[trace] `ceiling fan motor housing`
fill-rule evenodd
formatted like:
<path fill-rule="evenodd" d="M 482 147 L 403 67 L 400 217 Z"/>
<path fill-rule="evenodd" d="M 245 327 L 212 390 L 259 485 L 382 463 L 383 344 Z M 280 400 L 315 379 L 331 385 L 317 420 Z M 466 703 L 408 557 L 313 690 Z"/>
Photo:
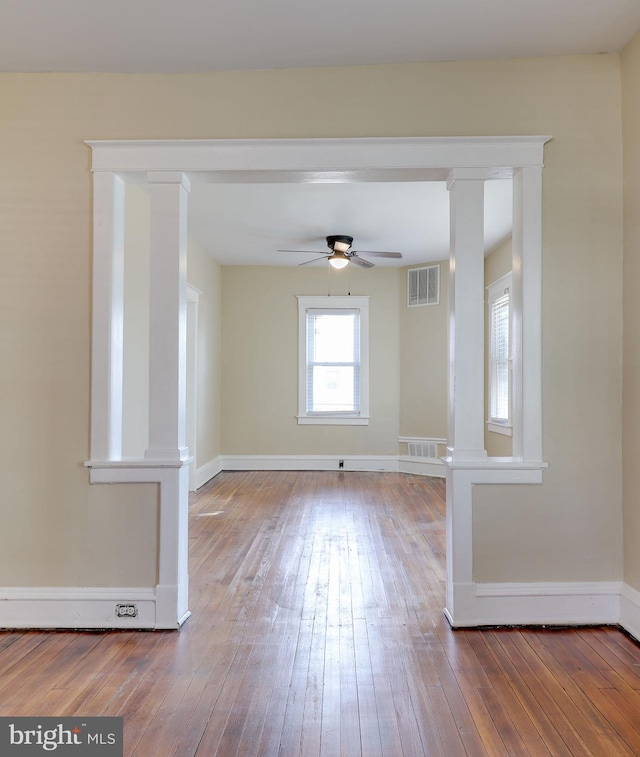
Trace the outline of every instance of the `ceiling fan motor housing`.
<path fill-rule="evenodd" d="M 343 235 L 331 235 L 326 237 L 327 244 L 329 248 L 334 252 L 336 244 L 339 244 L 338 250 L 345 252 L 352 246 L 353 240 L 353 236 Z M 342 250 L 340 249 L 343 245 L 346 247 Z"/>

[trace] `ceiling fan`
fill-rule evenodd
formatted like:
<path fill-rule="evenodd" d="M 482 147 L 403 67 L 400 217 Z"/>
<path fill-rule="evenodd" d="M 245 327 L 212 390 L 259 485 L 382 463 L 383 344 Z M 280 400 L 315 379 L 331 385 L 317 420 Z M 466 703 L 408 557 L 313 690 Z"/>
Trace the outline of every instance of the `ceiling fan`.
<path fill-rule="evenodd" d="M 350 261 L 359 266 L 367 268 L 373 267 L 375 264 L 363 258 L 359 257 L 361 254 L 369 256 L 375 256 L 389 258 L 402 258 L 402 254 L 398 252 L 372 251 L 356 251 L 351 249 L 353 242 L 353 237 L 345 235 L 331 235 L 326 237 L 326 241 L 330 252 L 326 253 L 320 253 L 319 251 L 299 250 L 278 250 L 278 252 L 287 253 L 292 253 L 315 254 L 321 256 L 298 264 L 300 266 L 309 264 L 322 259 L 328 259 L 331 266 L 337 269 L 344 268 Z"/>

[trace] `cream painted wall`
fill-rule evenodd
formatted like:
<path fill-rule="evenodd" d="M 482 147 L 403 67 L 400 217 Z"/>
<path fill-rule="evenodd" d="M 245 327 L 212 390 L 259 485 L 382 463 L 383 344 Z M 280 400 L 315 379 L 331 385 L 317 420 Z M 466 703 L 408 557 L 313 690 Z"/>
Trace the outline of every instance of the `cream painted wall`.
<path fill-rule="evenodd" d="M 623 302 L 624 322 L 623 466 L 624 474 L 624 580 L 634 588 L 640 591 L 640 470 L 638 464 L 640 453 L 640 301 L 636 290 L 640 281 L 640 32 L 623 50 L 622 61 L 624 175 L 624 298 Z"/>
<path fill-rule="evenodd" d="M 407 307 L 407 268 L 401 270 L 399 311 L 400 315 L 400 436 L 447 439 L 448 404 L 448 289 L 449 261 L 440 261 L 440 300 L 438 305 Z"/>
<path fill-rule="evenodd" d="M 200 467 L 216 459 L 221 453 L 221 293 L 221 266 L 190 237 L 188 243 L 188 255 L 187 278 L 189 283 L 201 292 L 198 305 L 197 382 L 197 407 L 196 430 L 197 436 L 196 459 L 196 467 Z"/>
<path fill-rule="evenodd" d="M 330 282 L 327 268 L 267 267 L 224 266 L 222 279 L 223 319 L 222 447 L 226 455 L 257 454 L 378 455 L 397 454 L 399 391 L 399 355 L 398 270 L 389 268 L 332 270 Z M 298 425 L 298 306 L 296 295 L 348 294 L 349 286 L 352 295 L 370 295 L 369 312 L 370 421 L 368 426 Z"/>
<path fill-rule="evenodd" d="M 89 455 L 91 204 L 90 153 L 83 140 L 100 138 L 291 137 L 552 134 L 545 152 L 544 199 L 544 454 L 550 465 L 541 487 L 475 487 L 475 572 L 482 581 L 605 580 L 621 577 L 621 355 L 622 213 L 620 60 L 615 54 L 594 56 L 187 75 L 0 74 L 2 261 L 0 269 L 0 392 L 4 433 L 0 437 L 3 527 L 0 531 L 0 576 L 6 585 L 72 585 L 115 581 L 113 563 L 133 582 L 148 581 L 156 553 L 149 544 L 128 552 L 120 545 L 130 517 L 120 507 L 122 487 L 90 487 L 82 463 Z M 224 408 L 222 450 L 228 452 L 288 451 L 298 429 L 284 428 L 275 435 L 265 432 L 260 408 L 250 407 L 243 416 Z M 106 559 L 94 564 L 85 545 L 95 543 L 101 523 L 89 517 L 99 500 L 112 529 L 99 534 Z M 380 410 L 381 440 L 398 434 L 396 398 Z M 147 534 L 155 527 L 152 492 L 141 486 L 139 514 L 149 518 Z M 232 331 L 227 320 L 222 351 L 242 350 L 242 330 Z M 254 435 L 255 449 L 239 449 L 240 424 L 249 423 Z M 255 285 L 242 292 L 243 301 L 266 301 Z M 290 318 L 280 299 L 270 321 Z M 233 288 L 233 276 L 224 271 L 222 289 Z M 348 448 L 360 449 L 363 440 L 355 433 Z M 274 391 L 274 376 L 266 374 L 267 387 Z M 375 451 L 394 451 L 376 441 Z M 593 447 L 598 446 L 598 465 L 593 464 Z M 385 323 L 390 338 L 397 324 Z M 312 448 L 308 438 L 296 451 Z M 324 449 L 336 448 L 330 436 Z"/>
<path fill-rule="evenodd" d="M 621 487 L 621 441 L 622 251 L 621 100 L 619 71 L 617 59 L 603 57 L 599 73 L 592 67 L 585 79 L 570 81 L 563 76 L 549 85 L 555 93 L 555 115 L 544 130 L 554 138 L 545 151 L 543 211 L 543 456 L 549 463 L 542 487 L 476 487 L 474 493 L 474 578 L 479 581 L 570 581 L 619 580 L 622 575 Z M 597 466 L 588 448 L 597 444 Z M 598 299 L 604 285 L 608 296 Z M 564 91 L 562 104 L 557 85 Z"/>
<path fill-rule="evenodd" d="M 512 267 L 512 250 L 511 237 L 489 253 L 485 258 L 485 287 L 489 286 L 503 276 L 509 273 Z M 512 437 L 490 431 L 485 425 L 485 448 L 489 456 L 501 456 L 510 457 L 512 453 Z M 485 295 L 485 419 L 488 418 L 488 363 L 490 339 L 489 328 L 489 315 L 488 300 Z"/>

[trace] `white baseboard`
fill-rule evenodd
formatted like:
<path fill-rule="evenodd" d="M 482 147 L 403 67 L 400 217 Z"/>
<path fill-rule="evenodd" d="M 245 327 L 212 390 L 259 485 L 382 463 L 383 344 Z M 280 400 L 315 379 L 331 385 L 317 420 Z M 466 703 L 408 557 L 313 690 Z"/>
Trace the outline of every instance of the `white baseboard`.
<path fill-rule="evenodd" d="M 288 470 L 303 471 L 340 470 L 339 462 L 343 461 L 343 471 L 382 471 L 399 472 L 398 456 L 307 455 L 226 455 L 222 457 L 222 470 Z"/>
<path fill-rule="evenodd" d="M 446 468 L 441 460 L 423 459 L 407 456 L 405 457 L 401 456 L 398 460 L 399 467 L 398 468 L 399 472 L 403 473 L 435 477 L 446 478 Z"/>
<path fill-rule="evenodd" d="M 153 588 L 109 587 L 93 587 L 89 588 L 67 587 L 6 587 L 0 589 L 0 628 L 47 629 L 156 629 L 156 596 Z M 127 604 L 136 605 L 137 617 L 117 617 L 116 604 Z"/>
<path fill-rule="evenodd" d="M 623 583 L 621 591 L 621 602 L 620 625 L 625 630 L 637 640 L 640 641 L 640 592 L 625 583 Z"/>
<path fill-rule="evenodd" d="M 223 470 L 222 463 L 222 457 L 218 456 L 196 469 L 195 478 L 195 485 L 197 490 L 217 475 Z"/>
<path fill-rule="evenodd" d="M 621 586 L 620 582 L 577 582 L 553 583 L 478 583 L 462 588 L 458 593 L 459 600 L 455 609 L 455 627 L 465 627 L 511 625 L 620 625 L 620 608 Z"/>
<path fill-rule="evenodd" d="M 345 455 L 223 455 L 209 462 L 196 470 L 196 485 L 198 489 L 223 470 L 234 471 L 256 470 L 265 471 L 291 470 L 296 471 L 321 471 L 340 470 L 339 461 L 343 461 L 343 471 L 370 471 L 399 472 L 411 474 L 446 478 L 446 468 L 440 460 L 426 460 L 407 456 Z"/>

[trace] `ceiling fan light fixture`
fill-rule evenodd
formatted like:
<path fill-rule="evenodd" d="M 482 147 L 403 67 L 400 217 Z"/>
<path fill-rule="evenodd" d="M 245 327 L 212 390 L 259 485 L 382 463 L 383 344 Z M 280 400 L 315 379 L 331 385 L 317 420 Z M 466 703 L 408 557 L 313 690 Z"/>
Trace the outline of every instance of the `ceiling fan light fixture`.
<path fill-rule="evenodd" d="M 336 269 L 341 269 L 347 266 L 349 262 L 349 258 L 345 255 L 344 251 L 339 250 L 334 252 L 333 254 L 328 257 L 329 262 L 332 267 Z"/>

